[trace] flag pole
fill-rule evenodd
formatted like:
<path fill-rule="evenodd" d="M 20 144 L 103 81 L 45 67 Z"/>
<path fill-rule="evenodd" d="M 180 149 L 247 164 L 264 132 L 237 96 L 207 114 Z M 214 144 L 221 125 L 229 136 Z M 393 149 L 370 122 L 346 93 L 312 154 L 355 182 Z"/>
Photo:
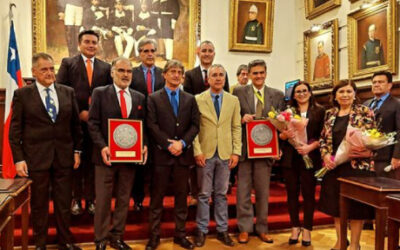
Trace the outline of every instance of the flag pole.
<path fill-rule="evenodd" d="M 13 13 L 12 7 L 13 9 L 13 7 L 16 8 L 16 4 L 14 3 L 10 3 L 9 8 L 9 15 L 10 21 L 13 21 L 14 14 Z"/>

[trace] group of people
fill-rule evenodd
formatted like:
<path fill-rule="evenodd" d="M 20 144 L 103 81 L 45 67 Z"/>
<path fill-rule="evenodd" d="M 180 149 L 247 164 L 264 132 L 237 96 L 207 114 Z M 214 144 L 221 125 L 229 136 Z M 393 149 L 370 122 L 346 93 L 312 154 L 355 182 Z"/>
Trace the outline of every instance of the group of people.
<path fill-rule="evenodd" d="M 34 55 L 32 61 L 32 73 L 37 83 L 19 89 L 14 93 L 12 118 L 10 129 L 10 142 L 18 176 L 32 178 L 31 199 L 31 214 L 36 250 L 45 249 L 48 223 L 49 186 L 54 204 L 59 249 L 79 249 L 73 242 L 69 228 L 71 212 L 82 211 L 81 201 L 84 197 L 86 210 L 94 216 L 94 236 L 96 249 L 106 249 L 107 244 L 116 249 L 131 249 L 123 240 L 131 192 L 140 190 L 135 204 L 142 202 L 144 195 L 144 180 L 150 175 L 149 240 L 145 249 L 155 250 L 160 242 L 160 229 L 164 198 L 170 185 L 174 193 L 175 232 L 173 242 L 186 249 L 205 246 L 210 216 L 210 197 L 213 201 L 217 233 L 217 239 L 228 247 L 235 244 L 228 232 L 228 210 L 226 193 L 236 177 L 231 170 L 237 168 L 237 224 L 239 231 L 237 242 L 246 244 L 254 230 L 262 242 L 274 243 L 268 232 L 268 202 L 271 167 L 278 158 L 249 158 L 247 152 L 246 123 L 265 118 L 271 109 L 284 110 L 286 106 L 283 92 L 265 85 L 267 66 L 263 60 L 255 60 L 239 67 L 237 73 L 238 83 L 230 89 L 226 71 L 222 65 L 214 64 L 215 48 L 211 41 L 202 41 L 197 51 L 200 62 L 199 66 L 185 72 L 182 62 L 170 59 L 162 69 L 154 65 L 158 44 L 152 39 L 143 39 L 138 46 L 141 64 L 133 69 L 129 58 L 116 57 L 110 65 L 96 58 L 100 36 L 95 31 L 85 30 L 78 35 L 79 55 L 63 59 L 56 77 L 52 57 L 44 52 Z M 309 84 L 301 81 L 295 85 L 288 105 L 301 116 L 309 119 L 307 127 L 308 143 L 294 147 L 286 141 L 293 137 L 294 131 L 288 129 L 280 133 L 281 163 L 288 196 L 288 203 L 292 229 L 288 244 L 297 244 L 302 233 L 302 245 L 311 246 L 316 182 L 313 172 L 323 165 L 330 169 L 322 181 L 320 210 L 334 217 L 338 240 L 333 249 L 339 249 L 339 185 L 336 178 L 343 176 L 387 176 L 400 179 L 398 170 L 387 173 L 382 169 L 391 164 L 395 170 L 400 167 L 400 143 L 379 150 L 374 158 L 354 159 L 350 162 L 335 166 L 332 158 L 344 136 L 348 125 L 359 128 L 373 128 L 379 126 L 383 132 L 400 131 L 400 102 L 390 95 L 392 76 L 387 72 L 377 72 L 372 79 L 372 91 L 375 97 L 363 105 L 356 103 L 356 85 L 351 81 L 342 81 L 335 85 L 332 92 L 333 108 L 328 110 L 317 104 Z M 108 141 L 108 120 L 113 118 L 143 120 L 143 164 L 111 163 Z M 363 219 L 373 219 L 370 208 L 354 202 L 349 216 L 352 230 L 350 249 L 358 249 Z M 197 202 L 197 230 L 192 243 L 186 236 L 187 200 L 188 190 Z M 304 224 L 299 221 L 299 194 L 301 190 L 304 201 Z M 307 169 L 300 157 L 307 154 L 313 159 L 314 169 Z M 113 216 L 111 212 L 113 188 L 116 200 Z M 253 188 L 255 192 L 255 215 L 251 198 Z"/>

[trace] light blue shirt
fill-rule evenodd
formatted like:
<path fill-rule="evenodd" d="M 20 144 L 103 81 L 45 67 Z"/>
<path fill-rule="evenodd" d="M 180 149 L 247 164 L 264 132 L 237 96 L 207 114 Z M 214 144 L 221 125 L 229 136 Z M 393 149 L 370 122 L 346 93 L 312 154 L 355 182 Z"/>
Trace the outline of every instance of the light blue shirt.
<path fill-rule="evenodd" d="M 147 85 L 147 74 L 149 69 L 151 71 L 152 81 L 152 92 L 154 92 L 155 78 L 155 66 L 153 66 L 150 68 L 148 68 L 142 64 L 141 63 L 142 70 L 143 68 L 145 83 L 146 81 L 146 87 Z"/>
<path fill-rule="evenodd" d="M 219 102 L 219 109 L 221 113 L 222 101 L 223 95 L 223 91 L 222 91 L 218 94 L 213 93 L 213 92 L 210 91 L 213 103 L 215 102 L 215 97 L 218 95 L 219 95 L 218 104 Z"/>
<path fill-rule="evenodd" d="M 376 108 L 376 109 L 380 109 L 380 108 L 387 98 L 389 97 L 390 93 L 386 93 L 386 94 L 379 98 L 381 100 L 378 104 Z M 379 99 L 378 98 L 374 98 L 373 101 L 375 101 Z"/>
<path fill-rule="evenodd" d="M 167 93 L 170 103 L 171 103 L 172 98 L 173 98 L 171 94 L 172 90 L 165 86 L 166 87 L 164 87 Z M 175 99 L 177 101 L 178 107 L 178 111 L 179 109 L 179 98 L 180 88 L 178 88 L 174 91 L 176 92 Z M 184 140 L 180 140 L 182 142 L 184 149 L 186 146 L 186 144 Z"/>

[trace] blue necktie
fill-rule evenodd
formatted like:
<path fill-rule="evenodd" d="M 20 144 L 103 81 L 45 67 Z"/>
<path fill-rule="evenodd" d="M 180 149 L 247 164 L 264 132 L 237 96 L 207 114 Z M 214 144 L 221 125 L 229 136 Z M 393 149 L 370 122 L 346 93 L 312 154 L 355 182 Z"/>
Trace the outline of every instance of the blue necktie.
<path fill-rule="evenodd" d="M 218 102 L 219 98 L 219 95 L 216 95 L 214 99 L 214 103 L 215 109 L 217 116 L 218 120 L 219 119 L 220 113 L 219 100 Z"/>
<path fill-rule="evenodd" d="M 370 107 L 374 112 L 376 112 L 380 103 L 382 100 L 380 99 L 374 99 L 371 104 Z"/>
<path fill-rule="evenodd" d="M 53 99 L 50 95 L 50 88 L 46 88 L 45 90 L 47 95 L 46 95 L 45 99 L 46 105 L 46 109 L 49 115 L 53 122 L 55 122 L 57 117 L 57 113 L 54 100 Z"/>
<path fill-rule="evenodd" d="M 173 111 L 176 117 L 178 114 L 178 103 L 176 99 L 176 93 L 175 91 L 171 91 L 171 103 L 173 110 Z"/>

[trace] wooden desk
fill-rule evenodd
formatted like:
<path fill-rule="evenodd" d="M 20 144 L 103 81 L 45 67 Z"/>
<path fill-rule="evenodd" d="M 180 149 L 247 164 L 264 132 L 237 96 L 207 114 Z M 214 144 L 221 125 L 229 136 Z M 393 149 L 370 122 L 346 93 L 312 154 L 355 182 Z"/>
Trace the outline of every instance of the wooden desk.
<path fill-rule="evenodd" d="M 388 206 L 388 250 L 398 250 L 399 240 L 400 217 L 400 194 L 391 194 L 386 197 Z"/>
<path fill-rule="evenodd" d="M 344 178 L 338 178 L 340 185 L 340 215 L 341 243 L 341 249 L 344 250 L 347 248 L 347 225 L 349 202 L 351 199 L 371 206 L 375 208 L 376 231 L 375 232 L 375 250 L 384 250 L 384 245 L 385 229 L 387 217 L 387 211 L 388 207 L 386 198 L 387 194 L 400 193 L 400 181 L 398 180 L 382 177 L 348 177 Z"/>
<path fill-rule="evenodd" d="M 28 250 L 28 240 L 29 218 L 29 213 L 28 209 L 29 207 L 30 193 L 29 186 L 31 185 L 32 181 L 26 178 L 8 179 L 4 179 L 0 178 L 0 194 L 7 194 L 13 197 L 15 205 L 13 212 L 13 218 L 14 220 L 14 215 L 17 210 L 21 207 L 21 230 L 22 236 L 21 234 L 22 250 Z"/>
<path fill-rule="evenodd" d="M 1 236 L 0 241 L 0 249 L 10 250 L 13 249 L 13 237 L 14 221 L 12 217 L 12 216 L 14 209 L 14 201 L 12 197 L 7 194 L 0 194 L 0 232 Z"/>

